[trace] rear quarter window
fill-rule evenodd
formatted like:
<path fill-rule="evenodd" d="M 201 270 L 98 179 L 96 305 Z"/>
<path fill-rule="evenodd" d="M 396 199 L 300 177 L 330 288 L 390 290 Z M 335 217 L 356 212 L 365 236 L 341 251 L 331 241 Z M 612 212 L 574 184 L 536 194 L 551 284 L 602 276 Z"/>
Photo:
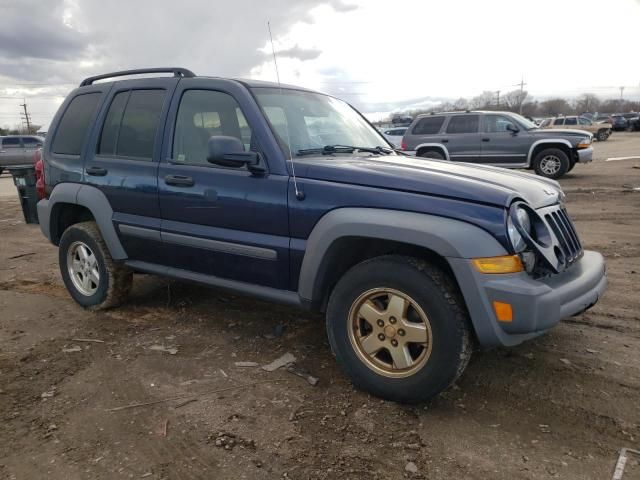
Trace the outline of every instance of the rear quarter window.
<path fill-rule="evenodd" d="M 57 154 L 80 155 L 85 138 L 91 125 L 90 122 L 95 112 L 102 93 L 96 92 L 76 96 L 69 104 L 59 123 L 52 146 L 52 152 Z"/>
<path fill-rule="evenodd" d="M 444 121 L 445 117 L 441 116 L 430 116 L 428 117 L 424 117 L 418 120 L 416 124 L 413 128 L 411 133 L 414 135 L 420 135 L 437 134 L 440 130 Z"/>

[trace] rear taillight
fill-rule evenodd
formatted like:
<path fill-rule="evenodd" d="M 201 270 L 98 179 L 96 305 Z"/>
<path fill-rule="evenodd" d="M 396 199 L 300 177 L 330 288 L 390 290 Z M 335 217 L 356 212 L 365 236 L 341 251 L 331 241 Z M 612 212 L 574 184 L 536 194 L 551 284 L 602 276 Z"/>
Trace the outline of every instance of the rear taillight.
<path fill-rule="evenodd" d="M 401 141 L 401 145 L 400 148 L 402 151 L 406 151 L 407 150 L 405 140 L 404 142 L 404 137 Z"/>
<path fill-rule="evenodd" d="M 36 180 L 36 189 L 38 200 L 42 200 L 46 197 L 45 188 L 45 181 L 44 166 L 41 151 L 39 148 L 34 154 L 34 165 Z"/>

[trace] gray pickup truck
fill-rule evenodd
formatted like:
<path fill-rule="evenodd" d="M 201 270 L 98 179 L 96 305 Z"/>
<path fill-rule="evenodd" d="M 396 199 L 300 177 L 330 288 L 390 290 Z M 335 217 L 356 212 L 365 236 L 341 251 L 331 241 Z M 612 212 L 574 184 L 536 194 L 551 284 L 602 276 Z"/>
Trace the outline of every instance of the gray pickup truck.
<path fill-rule="evenodd" d="M 45 138 L 32 135 L 16 135 L 14 136 L 0 136 L 0 174 L 7 167 L 18 165 L 23 165 L 32 164 L 35 151 L 43 146 Z"/>
<path fill-rule="evenodd" d="M 486 164 L 503 167 L 533 169 L 538 175 L 556 180 L 573 169 L 576 163 L 592 162 L 592 133 L 580 130 L 562 130 L 542 129 L 522 116 L 508 112 L 468 111 L 421 115 L 416 117 L 402 139 L 401 149 L 413 155 L 444 160 Z"/>

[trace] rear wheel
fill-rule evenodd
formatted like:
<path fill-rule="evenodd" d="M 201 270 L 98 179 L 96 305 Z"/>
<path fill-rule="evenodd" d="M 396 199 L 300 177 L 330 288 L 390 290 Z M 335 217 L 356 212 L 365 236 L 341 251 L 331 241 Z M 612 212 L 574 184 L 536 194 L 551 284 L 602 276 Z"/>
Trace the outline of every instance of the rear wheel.
<path fill-rule="evenodd" d="M 471 354 L 472 346 L 468 315 L 465 307 L 450 278 L 441 270 L 417 258 L 392 255 L 368 260 L 357 265 L 346 273 L 332 292 L 327 309 L 327 327 L 329 342 L 338 362 L 356 386 L 388 400 L 411 403 L 423 401 L 436 395 L 451 385 L 465 369 Z"/>
<path fill-rule="evenodd" d="M 556 148 L 549 148 L 551 149 L 546 149 L 537 154 L 534 161 L 534 169 L 537 174 L 546 178 L 557 179 L 562 177 L 569 170 L 570 164 L 569 158 L 565 152 Z"/>
<path fill-rule="evenodd" d="M 59 263 L 63 280 L 70 294 L 75 301 L 84 307 L 92 309 L 103 309 L 117 306 L 125 300 L 132 286 L 132 271 L 126 267 L 114 263 L 95 222 L 82 222 L 71 226 L 64 231 L 59 246 Z"/>
<path fill-rule="evenodd" d="M 444 160 L 445 158 L 444 154 L 441 151 L 437 150 L 423 150 L 418 153 L 419 158 L 420 157 L 429 158 L 433 159 Z"/>

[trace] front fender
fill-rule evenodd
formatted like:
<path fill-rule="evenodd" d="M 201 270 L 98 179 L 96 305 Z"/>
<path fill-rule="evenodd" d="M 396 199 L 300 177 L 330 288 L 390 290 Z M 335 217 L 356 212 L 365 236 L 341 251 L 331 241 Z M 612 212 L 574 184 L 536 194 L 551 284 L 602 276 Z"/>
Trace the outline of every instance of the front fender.
<path fill-rule="evenodd" d="M 335 241 L 347 237 L 361 237 L 399 242 L 427 248 L 443 257 L 465 258 L 498 256 L 508 254 L 503 246 L 491 235 L 477 226 L 458 220 L 420 213 L 368 208 L 340 208 L 327 213 L 317 223 L 308 238 L 300 274 L 298 292 L 303 301 L 316 301 L 322 296 L 321 290 L 326 268 L 323 264 L 326 255 Z"/>

